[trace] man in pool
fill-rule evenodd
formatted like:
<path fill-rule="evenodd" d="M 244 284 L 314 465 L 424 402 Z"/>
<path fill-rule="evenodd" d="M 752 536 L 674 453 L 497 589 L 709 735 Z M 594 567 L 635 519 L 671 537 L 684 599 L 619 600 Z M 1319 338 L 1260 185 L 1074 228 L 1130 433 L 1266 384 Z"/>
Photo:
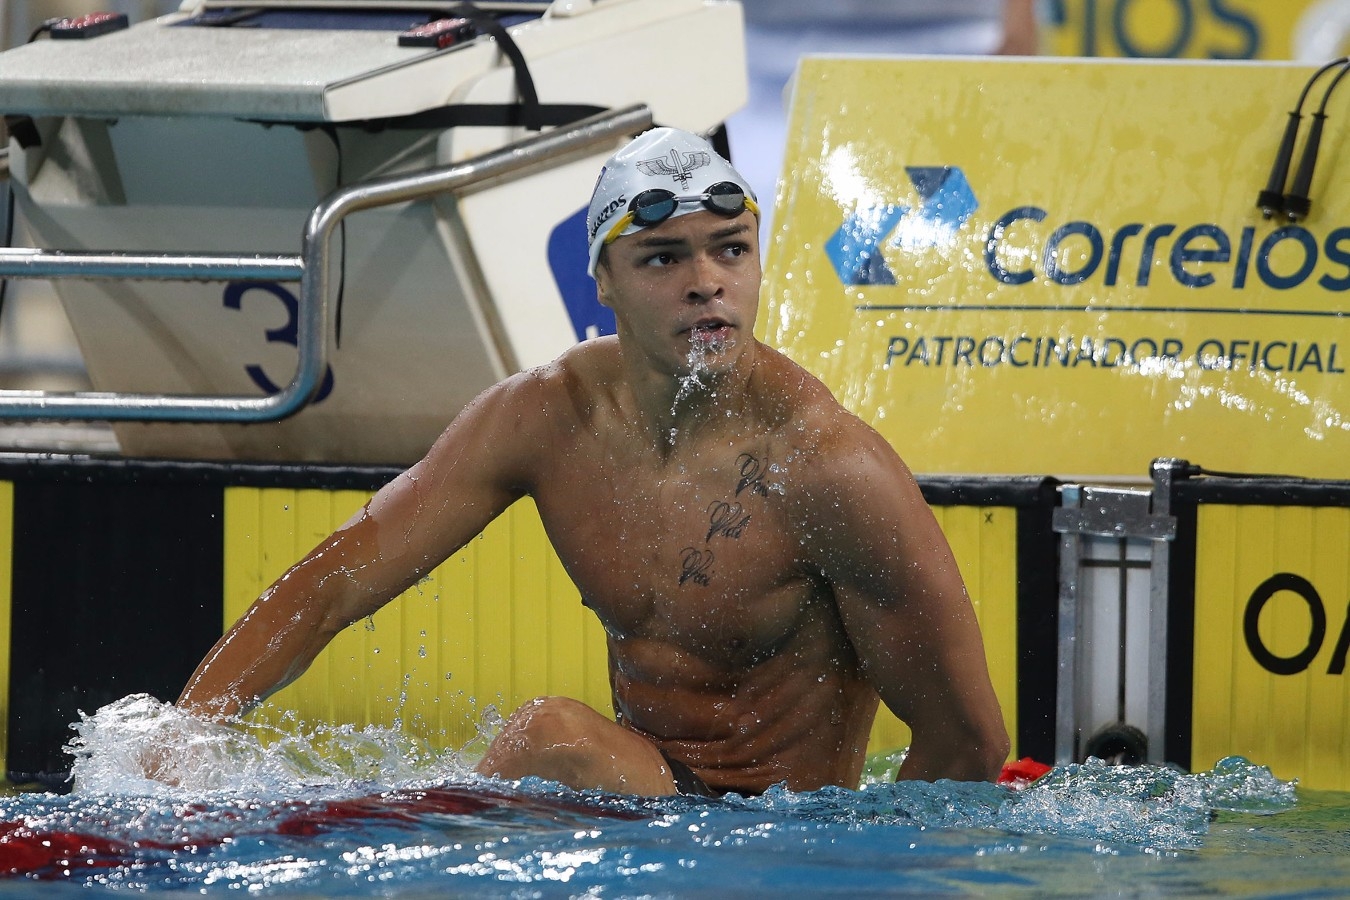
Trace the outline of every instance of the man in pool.
<path fill-rule="evenodd" d="M 1009 747 L 970 602 L 947 543 L 907 467 L 877 432 L 843 409 L 817 379 L 752 336 L 761 281 L 756 202 L 745 181 L 706 141 L 683 131 L 655 128 L 616 153 L 601 172 L 589 209 L 590 265 L 602 302 L 616 313 L 617 335 L 581 342 L 550 365 L 512 376 L 479 396 L 453 421 L 424 458 L 377 493 L 362 511 L 271 586 L 205 657 L 178 701 L 181 708 L 212 720 L 235 716 L 300 675 L 335 634 L 383 606 L 460 548 L 516 500 L 529 494 L 570 577 L 606 629 L 615 721 L 570 698 L 546 697 L 527 703 L 508 719 L 478 767 L 481 773 L 511 779 L 536 775 L 572 786 L 633 794 L 760 792 L 780 782 L 795 790 L 858 785 L 879 699 L 909 725 L 914 736 L 900 778 L 981 780 L 996 775 Z"/>

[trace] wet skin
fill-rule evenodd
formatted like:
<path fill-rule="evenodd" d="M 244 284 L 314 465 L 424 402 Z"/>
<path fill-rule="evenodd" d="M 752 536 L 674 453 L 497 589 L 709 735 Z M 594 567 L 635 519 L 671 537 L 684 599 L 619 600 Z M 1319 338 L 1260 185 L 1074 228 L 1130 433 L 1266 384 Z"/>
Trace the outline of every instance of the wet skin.
<path fill-rule="evenodd" d="M 275 584 L 202 662 L 179 704 L 213 718 L 233 714 L 298 675 L 335 633 L 386 603 L 469 540 L 519 496 L 532 496 L 559 557 L 607 632 L 616 723 L 559 703 L 526 705 L 490 750 L 482 770 L 500 775 L 543 774 L 579 786 L 658 794 L 674 788 L 656 747 L 687 763 L 713 788 L 759 791 L 781 781 L 796 789 L 857 784 L 878 697 L 911 726 L 915 737 L 900 777 L 991 778 L 1007 753 L 1007 737 L 988 677 L 979 631 L 949 548 L 904 464 L 877 433 L 839 406 L 819 381 L 752 336 L 760 282 L 756 221 L 748 212 L 733 220 L 698 211 L 620 239 L 606 248 L 597 276 L 601 300 L 615 311 L 618 336 L 584 342 L 545 367 L 510 378 L 479 396 L 449 427 L 425 459 L 385 487 L 357 517 Z"/>

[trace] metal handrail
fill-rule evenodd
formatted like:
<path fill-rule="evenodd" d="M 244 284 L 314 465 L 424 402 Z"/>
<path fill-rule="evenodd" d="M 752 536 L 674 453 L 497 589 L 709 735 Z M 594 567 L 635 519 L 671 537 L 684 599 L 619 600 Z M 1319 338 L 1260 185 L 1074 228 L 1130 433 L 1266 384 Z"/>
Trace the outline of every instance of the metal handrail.
<path fill-rule="evenodd" d="M 371 180 L 339 188 L 314 208 L 305 226 L 300 256 L 184 254 L 145 254 L 114 252 L 74 252 L 0 247 L 0 277 L 43 278 L 65 277 L 215 281 L 232 279 L 300 281 L 297 321 L 298 366 L 291 382 L 277 394 L 265 397 L 226 395 L 213 396 L 99 392 L 61 392 L 0 390 L 0 420 L 71 420 L 217 422 L 263 422 L 280 420 L 304 409 L 319 388 L 327 363 L 329 263 L 333 234 L 340 222 L 351 213 L 466 188 L 522 172 L 558 156 L 572 153 L 651 127 L 653 114 L 644 104 L 595 115 L 465 161 L 420 172 Z"/>

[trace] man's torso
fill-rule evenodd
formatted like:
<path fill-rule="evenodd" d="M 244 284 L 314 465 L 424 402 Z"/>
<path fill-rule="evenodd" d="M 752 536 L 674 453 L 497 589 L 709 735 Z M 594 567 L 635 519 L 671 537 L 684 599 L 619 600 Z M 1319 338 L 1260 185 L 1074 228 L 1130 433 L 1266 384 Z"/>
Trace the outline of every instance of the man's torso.
<path fill-rule="evenodd" d="M 793 494 L 812 447 L 809 426 L 822 427 L 808 406 L 766 414 L 754 403 L 724 424 L 674 441 L 660 452 L 626 420 L 618 397 L 589 383 L 585 372 L 552 376 L 580 379 L 567 390 L 545 385 L 563 399 L 550 412 L 551 439 L 531 490 L 556 551 L 608 634 L 614 699 L 619 720 L 691 766 L 714 787 L 760 790 L 782 780 L 797 788 L 856 781 L 864 742 L 878 701 L 861 674 L 828 589 L 805 556 Z"/>

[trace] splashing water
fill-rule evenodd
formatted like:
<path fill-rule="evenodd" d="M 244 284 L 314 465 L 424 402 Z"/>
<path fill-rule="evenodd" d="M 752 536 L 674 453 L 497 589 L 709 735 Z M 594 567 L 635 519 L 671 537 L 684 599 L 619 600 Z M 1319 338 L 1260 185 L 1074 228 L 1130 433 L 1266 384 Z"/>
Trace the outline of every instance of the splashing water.
<path fill-rule="evenodd" d="M 415 779 L 464 780 L 472 769 L 463 752 L 435 752 L 420 740 L 396 728 L 339 726 L 306 727 L 293 721 L 282 727 L 253 726 L 243 729 L 207 722 L 144 694 L 136 694 L 104 707 L 93 715 L 83 715 L 66 750 L 73 756 L 72 779 L 76 793 L 118 793 L 162 795 L 212 791 L 283 793 L 297 786 L 348 785 L 357 781 L 387 784 Z M 489 706 L 479 729 L 500 728 L 500 718 Z M 486 746 L 491 736 L 481 733 L 464 752 Z"/>
<path fill-rule="evenodd" d="M 725 344 L 720 339 L 712 342 L 705 342 L 691 331 L 690 347 L 687 357 L 688 370 L 686 374 L 679 376 L 676 393 L 672 402 L 671 413 L 672 417 L 677 414 L 679 406 L 690 398 L 697 391 L 705 390 L 710 386 L 703 380 L 712 374 L 707 362 L 707 356 L 721 351 Z M 672 443 L 675 432 L 672 428 Z"/>
<path fill-rule="evenodd" d="M 856 896 L 884 894 L 1039 896 L 1113 893 L 1191 895 L 1223 894 L 1242 879 L 1252 893 L 1350 883 L 1350 799 L 1338 794 L 1312 829 L 1307 818 L 1279 828 L 1304 802 L 1291 784 L 1242 759 L 1223 760 L 1211 772 L 1188 774 L 1163 767 L 1114 768 L 1097 761 L 1059 768 L 1022 791 L 989 784 L 873 782 L 856 791 L 834 788 L 798 793 L 780 787 L 754 798 L 636 798 L 567 790 L 534 778 L 508 784 L 471 775 L 467 750 L 441 753 L 394 729 L 303 728 L 237 730 L 203 724 L 147 697 L 130 697 L 83 718 L 69 747 L 75 756 L 75 791 L 69 796 L 24 793 L 0 799 L 0 871 L 119 888 L 314 896 L 618 896 L 788 892 Z M 143 778 L 143 764 L 167 756 L 177 760 L 175 788 Z M 493 711 L 485 717 L 480 746 L 500 720 Z M 0 879 L 0 897 L 28 882 Z"/>

